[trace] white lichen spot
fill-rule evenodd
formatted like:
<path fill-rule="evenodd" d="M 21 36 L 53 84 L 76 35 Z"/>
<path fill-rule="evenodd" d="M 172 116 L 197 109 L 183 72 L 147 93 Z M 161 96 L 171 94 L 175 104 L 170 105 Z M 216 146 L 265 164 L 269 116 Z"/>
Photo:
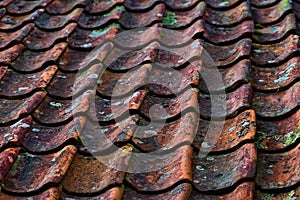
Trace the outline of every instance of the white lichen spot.
<path fill-rule="evenodd" d="M 19 86 L 18 91 L 23 91 L 28 89 L 28 87 L 20 87 Z"/>
<path fill-rule="evenodd" d="M 198 165 L 197 167 L 196 165 L 196 169 L 199 171 L 204 171 L 205 170 L 202 166 Z"/>
<path fill-rule="evenodd" d="M 144 131 L 146 134 L 153 135 L 157 135 L 158 134 L 157 131 L 153 130 L 148 130 Z"/>
<path fill-rule="evenodd" d="M 36 128 L 33 128 L 32 131 L 35 132 L 40 132 L 40 129 Z"/>
<path fill-rule="evenodd" d="M 236 130 L 236 126 L 232 126 L 234 127 L 231 127 L 227 130 L 230 132 L 232 132 L 235 128 Z"/>
<path fill-rule="evenodd" d="M 98 74 L 92 74 L 88 75 L 88 78 L 94 79 L 98 79 Z"/>
<path fill-rule="evenodd" d="M 206 142 L 204 142 L 200 145 L 204 148 L 210 148 L 211 146 Z"/>
<path fill-rule="evenodd" d="M 259 80 L 257 81 L 261 83 L 265 82 L 266 81 L 261 79 Z"/>
<path fill-rule="evenodd" d="M 277 79 L 274 80 L 274 83 L 280 83 L 289 79 L 289 77 L 288 77 L 285 76 L 281 77 Z"/>

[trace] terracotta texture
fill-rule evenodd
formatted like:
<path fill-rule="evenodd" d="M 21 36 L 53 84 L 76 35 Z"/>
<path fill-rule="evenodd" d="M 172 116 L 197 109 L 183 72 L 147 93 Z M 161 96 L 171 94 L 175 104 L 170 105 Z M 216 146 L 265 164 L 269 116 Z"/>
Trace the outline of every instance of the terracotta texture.
<path fill-rule="evenodd" d="M 29 200 L 80 199 L 84 200 L 159 199 L 176 200 L 187 199 L 300 199 L 299 150 L 299 65 L 300 0 L 225 0 L 114 0 L 29 0 L 2 0 L 0 7 L 0 199 L 17 200 Z M 147 162 L 147 156 L 151 154 L 159 155 Z M 218 74 L 225 84 L 217 85 Z M 141 173 L 133 173 L 137 166 Z M 211 113 L 217 107 L 217 112 Z M 214 97 L 221 97 L 223 101 Z"/>

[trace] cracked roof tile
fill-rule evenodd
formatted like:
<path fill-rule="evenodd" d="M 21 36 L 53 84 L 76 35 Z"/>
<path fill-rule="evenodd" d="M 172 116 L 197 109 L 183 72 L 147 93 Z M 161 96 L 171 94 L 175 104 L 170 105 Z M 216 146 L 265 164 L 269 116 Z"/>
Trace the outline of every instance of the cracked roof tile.
<path fill-rule="evenodd" d="M 95 110 L 91 114 L 94 116 L 90 116 L 94 119 L 96 116 L 96 120 L 102 121 L 103 122 L 107 122 L 116 119 L 125 114 L 127 115 L 129 114 L 129 110 L 137 110 L 140 106 L 146 95 L 146 91 L 144 90 L 139 90 L 130 95 L 118 98 L 113 98 L 112 100 L 108 99 L 105 99 L 97 95 L 95 98 Z"/>
<path fill-rule="evenodd" d="M 91 153 L 95 153 L 102 152 L 108 149 L 113 147 L 116 143 L 124 142 L 128 142 L 132 136 L 135 131 L 137 126 L 136 123 L 139 119 L 138 115 L 134 115 L 122 120 L 118 120 L 115 124 L 107 125 L 102 125 L 97 122 L 90 120 L 88 120 L 85 126 L 81 131 L 80 138 L 85 148 L 87 146 L 87 151 Z"/>

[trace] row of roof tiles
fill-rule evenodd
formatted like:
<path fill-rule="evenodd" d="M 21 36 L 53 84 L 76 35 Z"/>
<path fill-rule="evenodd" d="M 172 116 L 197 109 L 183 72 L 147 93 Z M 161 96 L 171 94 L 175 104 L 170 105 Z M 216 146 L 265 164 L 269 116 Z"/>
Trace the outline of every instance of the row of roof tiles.
<path fill-rule="evenodd" d="M 253 183 L 246 182 L 237 185 L 237 182 L 243 179 L 248 180 L 254 177 L 256 156 L 253 141 L 242 146 L 239 146 L 237 150 L 227 155 L 214 156 L 208 157 L 206 161 L 198 160 L 195 158 L 193 160 L 194 163 L 191 163 L 192 151 L 191 148 L 186 145 L 176 149 L 176 152 L 178 151 L 178 155 L 174 158 L 174 166 L 182 162 L 182 165 L 179 164 L 179 166 L 186 165 L 182 168 L 175 168 L 174 174 L 170 173 L 173 165 L 166 169 L 164 174 L 160 174 L 166 176 L 162 179 L 158 173 L 126 175 L 126 182 L 132 186 L 125 190 L 124 199 L 132 194 L 146 198 L 151 196 L 150 194 L 138 194 L 142 191 L 162 190 L 166 189 L 169 194 L 166 195 L 178 194 L 178 199 L 182 199 L 190 195 L 191 185 L 187 183 L 179 184 L 178 180 L 187 180 L 191 182 L 196 189 L 193 193 L 192 198 L 202 197 L 202 198 L 213 198 L 212 194 L 206 197 L 200 194 L 202 191 L 221 190 L 225 188 L 233 187 L 235 188 L 232 192 L 227 195 L 227 198 L 240 196 L 240 197 L 253 197 Z M 225 59 L 224 57 L 219 58 L 217 56 L 225 56 L 219 53 L 213 55 L 220 67 L 224 67 L 224 79 L 228 80 L 227 88 L 233 88 L 234 91 L 231 91 L 232 97 L 229 95 L 228 100 L 229 112 L 228 113 L 219 113 L 219 115 L 234 118 L 234 122 L 233 119 L 227 119 L 226 124 L 237 123 L 235 126 L 228 128 L 228 131 L 225 131 L 226 129 L 221 133 L 224 134 L 224 141 L 222 136 L 218 143 L 221 146 L 216 146 L 216 151 L 226 151 L 232 148 L 241 142 L 237 141 L 236 137 L 232 134 L 233 131 L 241 140 L 252 140 L 255 131 L 253 110 L 242 112 L 243 109 L 250 109 L 251 100 L 251 92 L 249 85 L 241 85 L 248 82 L 249 65 L 245 64 L 249 62 L 248 59 L 252 58 L 249 55 L 251 40 L 247 38 L 245 39 L 243 37 L 248 37 L 248 32 L 249 34 L 253 33 L 253 23 L 245 21 L 241 23 L 246 25 L 239 24 L 243 19 L 236 19 L 229 17 L 233 15 L 237 16 L 236 12 L 239 12 L 235 9 L 235 12 L 232 12 L 231 6 L 238 6 L 243 15 L 238 16 L 245 16 L 244 19 L 250 19 L 249 15 L 250 6 L 244 3 L 240 4 L 237 1 L 232 1 L 226 3 L 218 2 L 207 2 L 212 7 L 207 9 L 207 13 L 212 12 L 213 13 L 216 7 L 225 8 L 230 10 L 221 15 L 227 16 L 228 14 L 229 21 L 232 20 L 230 23 L 237 23 L 235 27 L 222 27 L 223 25 L 229 25 L 225 23 L 212 25 L 210 23 L 214 23 L 208 15 L 215 16 L 208 13 L 204 18 L 207 23 L 203 23 L 205 21 L 193 22 L 193 27 L 195 25 L 202 27 L 200 30 L 204 33 L 204 37 L 215 44 L 205 43 L 205 45 L 208 48 L 209 53 L 222 50 L 222 48 L 231 50 Z M 74 147 L 67 146 L 60 150 L 59 152 L 49 155 L 36 156 L 29 153 L 21 154 L 14 166 L 24 167 L 28 161 L 28 159 L 38 157 L 48 163 L 51 160 L 56 160 L 55 157 L 60 157 L 59 155 L 66 151 L 69 153 L 72 152 L 71 160 L 67 153 L 67 155 L 62 156 L 63 158 L 60 159 L 68 158 L 68 162 L 64 166 L 54 166 L 48 169 L 42 170 L 43 173 L 49 172 L 50 176 L 43 179 L 39 185 L 31 184 L 32 191 L 39 190 L 49 183 L 59 183 L 65 174 L 65 171 L 63 170 L 58 175 L 57 178 L 52 179 L 57 176 L 52 176 L 55 169 L 62 169 L 68 168 L 72 159 L 74 160 L 62 183 L 65 192 L 67 192 L 66 196 L 73 196 L 69 194 L 95 192 L 96 189 L 99 192 L 108 187 L 105 193 L 101 194 L 108 198 L 110 196 L 110 198 L 122 195 L 122 187 L 115 187 L 113 185 L 118 184 L 119 186 L 121 185 L 125 176 L 122 177 L 118 171 L 112 174 L 118 174 L 116 177 L 119 181 L 107 182 L 106 185 L 102 182 L 99 183 L 100 185 L 91 187 L 90 179 L 88 179 L 89 176 L 86 174 L 86 170 L 92 166 L 91 163 L 95 163 L 97 169 L 97 166 L 102 164 L 93 159 L 91 157 L 84 158 L 84 156 L 77 154 L 73 158 L 75 152 L 73 152 Z M 66 109 L 65 105 L 70 103 L 64 103 L 69 100 L 57 100 L 57 97 L 52 100 L 50 99 L 54 97 L 46 97 L 38 109 L 33 112 L 36 112 L 35 119 L 40 119 L 43 123 L 47 124 L 47 123 L 63 122 L 71 116 L 70 113 L 63 113 Z M 21 116 L 29 115 L 46 94 L 45 92 L 36 92 L 34 95 L 20 104 L 20 109 L 22 105 L 30 105 L 30 107 L 19 111 L 17 107 L 17 112 L 11 112 L 16 114 L 11 115 L 11 118 L 6 122 L 5 120 L 2 123 L 8 123 L 15 121 Z M 68 36 L 70 32 L 63 31 L 75 26 L 72 23 L 66 26 L 65 28 L 55 31 L 59 34 L 55 35 L 52 37 L 54 39 L 43 44 L 33 42 L 35 39 L 30 39 L 30 36 L 24 40 L 27 47 L 33 50 L 48 49 L 52 47 L 58 36 L 63 39 Z M 30 178 L 25 170 L 23 175 L 15 177 L 12 170 L 8 174 L 3 183 L 3 187 L 6 192 L 17 192 L 13 184 L 20 182 L 20 187 L 17 188 L 21 190 L 19 192 L 28 192 L 30 188 L 24 188 L 24 182 L 22 182 L 24 176 L 29 178 L 27 180 L 30 182 Z M 164 101 L 168 102 L 170 100 L 147 95 L 143 91 L 137 91 L 138 94 L 145 97 L 144 103 L 140 104 L 141 109 L 140 115 L 146 117 L 151 104 Z M 79 37 L 93 33 L 91 31 L 80 30 L 80 28 L 75 29 L 75 32 L 72 33 L 71 38 L 68 42 L 71 46 L 77 42 L 77 44 L 72 47 L 89 48 L 98 44 L 93 42 L 93 40 L 86 46 L 84 43 L 80 44 Z M 44 67 L 45 70 L 41 71 L 41 64 L 37 65 L 36 72 L 43 73 L 44 72 L 42 80 L 32 87 L 33 89 L 46 87 L 43 84 L 48 85 L 54 73 L 51 73 L 51 69 L 57 72 L 57 66 Z M 192 14 L 197 8 L 203 9 L 203 3 L 195 1 L 187 4 L 166 2 L 168 11 L 168 9 L 180 10 L 180 9 L 189 9 Z M 65 8 L 61 7 L 61 10 L 55 8 L 55 11 L 51 11 L 51 8 L 59 5 L 52 6 L 57 3 L 52 3 L 46 9 L 50 14 L 64 14 L 72 11 L 77 6 L 82 7 L 87 3 L 85 1 L 77 1 L 76 6 L 64 6 Z M 131 5 L 136 5 L 136 3 L 130 4 L 125 2 L 125 7 L 134 10 L 134 8 L 130 8 L 130 5 L 137 9 L 149 9 L 152 6 L 153 9 L 150 11 L 145 13 L 151 13 L 153 11 L 154 13 L 158 11 L 158 14 L 163 14 L 164 10 L 157 10 L 155 8 L 160 8 L 162 6 L 154 1 L 147 4 L 146 8 L 144 5 L 137 7 Z M 209 109 L 209 95 L 200 95 L 200 105 L 208 105 L 208 106 L 199 112 L 202 113 L 202 116 L 210 116 Z M 241 77 L 234 82 L 229 82 L 233 80 L 226 79 L 227 75 L 229 78 L 235 69 L 230 66 L 238 66 L 236 68 L 240 69 L 240 66 L 245 66 L 243 74 L 239 74 Z M 282 97 L 282 94 L 278 95 L 277 94 L 254 93 L 254 98 L 259 99 L 263 103 L 269 102 L 269 99 L 273 98 L 273 95 Z M 197 104 L 197 101 L 193 101 L 193 103 L 188 103 L 190 99 L 187 94 L 191 92 L 188 90 L 179 97 L 183 102 L 186 102 L 187 107 Z M 40 130 L 39 126 L 38 128 L 32 128 L 30 134 L 25 135 L 25 142 L 22 142 L 23 145 L 33 146 L 28 143 L 28 136 L 30 141 L 30 137 L 38 139 L 40 135 L 33 135 L 33 130 Z M 118 26 L 112 26 L 104 32 L 106 36 L 104 38 L 111 37 L 117 33 Z M 45 195 L 51 197 L 59 195 L 57 189 L 50 189 L 45 191 L 39 198 L 43 197 Z M 62 146 L 66 140 L 77 137 L 76 131 L 71 131 L 73 129 L 67 127 L 65 132 L 72 132 L 72 134 L 66 138 L 58 142 L 61 142 Z M 136 145 L 140 144 L 142 149 L 147 148 L 153 150 L 158 147 L 143 145 L 145 141 L 132 139 Z M 32 4 L 27 7 L 28 10 L 21 8 L 25 10 L 25 14 L 31 11 L 31 9 L 37 9 L 38 6 L 42 7 L 50 2 L 42 2 L 46 4 Z M 138 26 L 146 26 L 150 24 L 143 21 L 143 18 L 136 18 L 136 21 L 131 22 L 132 24 L 140 24 Z M 97 12 L 102 12 L 109 9 L 100 3 L 99 5 L 92 5 L 99 10 Z M 43 38 L 43 31 L 36 29 L 30 35 L 35 38 L 35 35 L 41 36 Z M 7 58 L 3 59 L 7 64 L 14 60 L 18 53 L 14 53 L 13 57 L 7 56 Z M 297 85 L 294 87 L 293 92 L 283 91 L 287 99 L 293 95 L 294 90 L 297 91 Z M 175 116 L 179 113 L 176 110 L 170 109 L 170 113 L 167 113 L 167 118 Z M 199 32 L 193 32 L 193 29 L 189 28 L 183 31 L 189 34 L 186 35 L 193 36 Z M 15 9 L 20 9 L 23 5 L 20 2 L 18 8 L 14 8 L 14 3 L 7 7 L 7 10 L 11 13 L 14 11 L 9 11 L 9 8 Z M 295 110 L 298 103 L 293 101 L 287 110 Z M 28 34 L 23 32 L 14 41 L 21 41 Z M 233 49 L 231 47 L 221 46 L 224 41 L 228 41 L 232 46 L 237 46 Z M 55 90 L 51 93 L 51 87 L 47 88 L 47 90 L 51 96 L 54 95 L 55 97 L 59 93 Z M 80 184 L 74 185 L 79 180 L 81 184 L 85 177 L 87 181 L 87 185 L 78 186 Z M 252 101 L 255 108 L 258 110 L 261 110 L 261 113 L 264 113 L 264 109 L 255 104 L 256 101 Z M 139 44 L 145 44 L 152 40 L 144 37 Z M 219 161 L 229 162 L 228 166 L 230 166 L 228 169 L 224 169 L 222 162 Z M 56 61 L 58 58 L 51 59 L 48 58 L 48 51 L 41 61 L 46 59 Z M 78 108 L 76 112 L 84 112 L 87 111 L 87 108 Z M 183 116 L 180 121 L 185 119 L 193 113 L 189 112 Z M 190 165 L 193 166 L 193 177 L 191 177 L 191 172 L 185 170 L 192 169 L 187 166 Z M 53 111 L 63 118 L 53 118 Z M 258 16 L 262 15 L 264 8 L 259 8 Z M 40 164 L 40 161 L 32 162 L 31 167 Z M 147 59 L 152 57 L 151 53 L 147 52 L 145 54 Z M 87 98 L 83 98 L 90 94 L 84 93 L 83 97 L 78 101 L 79 102 Z M 105 118 L 110 115 L 104 111 L 103 118 L 105 122 Z M 20 73 L 20 71 L 16 72 L 7 69 L 5 66 L 4 70 L 14 73 Z M 274 16 L 278 16 L 278 11 L 274 5 L 273 10 L 276 10 Z M 281 60 L 287 59 L 289 56 L 293 54 L 288 52 L 286 55 L 288 55 Z M 103 102 L 102 97 L 98 95 L 97 97 L 99 102 Z M 288 39 L 286 47 L 287 49 L 291 49 Z M 7 41 L 3 46 L 4 49 L 11 42 Z M 147 65 L 141 67 L 140 70 L 147 70 Z M 168 177 L 174 176 L 174 175 L 179 176 L 174 180 Z M 265 165 L 259 166 L 259 170 L 265 169 Z M 251 5 L 260 6 L 258 3 L 251 2 Z M 44 141 L 46 143 L 55 139 L 47 140 L 47 135 Z M 298 42 L 294 43 L 296 45 L 294 50 L 296 53 Z M 238 45 L 243 42 L 246 45 L 242 47 Z M 75 118 L 77 122 L 85 119 L 80 120 L 81 117 Z M 86 163 L 87 168 L 78 163 Z M 30 24 L 24 27 L 29 27 L 30 30 L 33 25 Z M 139 107 L 139 104 L 134 106 L 133 109 L 137 109 Z M 101 43 L 102 40 L 97 37 L 97 42 Z M 257 47 L 258 50 L 262 50 L 264 46 Z M 154 139 L 155 142 L 158 140 L 163 142 L 164 139 Z M 232 32 L 233 37 L 228 37 L 229 33 Z M 257 60 L 254 56 L 251 60 L 252 62 Z M 26 122 L 22 126 L 29 128 Z M 114 137 L 123 140 L 123 136 Z M 188 161 L 183 159 L 184 157 L 190 157 Z M 221 31 L 226 31 L 226 35 L 221 34 Z M 56 85 L 55 79 L 50 84 Z M 61 77 L 64 77 L 68 75 L 58 74 Z M 58 62 L 62 64 L 59 68 L 65 64 L 65 62 Z M 278 111 L 277 104 L 275 104 L 275 110 Z M 68 125 L 71 124 L 70 127 L 75 127 L 72 125 L 73 122 L 68 123 Z M 97 178 L 96 174 L 89 178 Z M 18 140 L 14 138 L 12 142 L 17 142 Z M 291 183 L 291 185 L 297 183 L 297 180 Z M 255 19 L 257 23 L 259 20 L 264 21 L 262 19 Z M 97 90 L 100 92 L 106 91 L 102 89 Z M 282 12 L 280 8 L 281 17 L 285 11 Z M 217 37 L 211 37 L 211 35 L 216 34 Z M 120 117 L 124 111 L 120 110 Z M 200 143 L 194 145 L 199 148 Z M 292 156 L 285 159 L 290 160 L 292 159 Z M 266 117 L 270 116 L 267 110 Z M 91 4 L 85 8 L 88 10 Z M 95 109 L 101 109 L 102 105 Z M 279 170 L 281 165 L 279 162 L 278 166 Z M 13 101 L 11 104 L 15 104 L 16 100 Z M 103 111 L 97 112 L 102 115 Z M 15 149 L 12 152 L 15 152 L 15 156 L 17 153 Z M 267 51 L 273 48 L 271 46 L 270 49 L 266 48 Z M 42 168 L 37 167 L 36 169 L 41 170 Z M 181 41 L 175 44 L 182 44 Z M 247 120 L 240 122 L 240 119 Z M 194 19 L 189 19 L 191 23 Z M 112 20 L 121 19 L 121 18 L 116 18 Z M 135 15 L 133 12 L 128 12 L 128 14 L 132 13 Z M 287 26 L 287 32 L 290 30 Z M 271 35 L 271 41 L 274 36 Z M 211 52 L 209 50 L 210 46 L 212 50 Z M 115 77 L 117 73 L 113 72 Z M 239 77 L 238 74 L 233 77 Z M 234 83 L 238 85 L 233 87 Z M 201 136 L 198 141 L 201 142 Z M 285 107 L 282 112 L 286 111 Z M 292 167 L 291 173 L 294 172 Z M 158 185 L 153 184 L 155 181 Z M 120 1 L 116 3 L 124 3 Z M 170 14 L 170 16 L 172 18 L 173 14 Z M 157 20 L 161 20 L 161 16 Z M 55 48 L 53 52 L 57 52 Z M 107 171 L 108 175 L 111 171 Z M 102 178 L 103 174 L 99 174 Z M 110 179 L 102 179 L 106 181 Z M 222 183 L 222 185 L 218 185 L 218 183 Z M 165 196 L 165 192 L 161 196 Z M 6 93 L 4 96 L 11 93 Z M 75 177 L 72 176 L 72 174 L 75 174 Z M 257 180 L 260 181 L 260 176 Z M 73 70 L 74 68 L 67 68 Z M 295 97 L 297 99 L 297 92 Z M 57 90 L 61 91 L 58 87 Z M 89 11 L 91 14 L 93 11 Z M 188 12 L 188 11 L 182 11 L 182 12 Z M 39 25 L 35 23 L 37 27 Z M 195 81 L 189 83 L 195 83 Z M 157 91 L 163 91 L 158 89 Z M 46 111 L 50 107 L 50 110 Z M 277 113 L 273 115 L 277 116 Z M 8 161 L 12 163 L 12 160 Z M 265 61 L 267 58 L 264 57 Z M 133 186 L 134 190 L 131 189 Z M 68 15 L 69 18 L 71 14 Z M 186 68 L 181 69 L 186 70 Z M 7 76 L 3 74 L 4 77 Z M 12 81 L 9 79 L 7 81 Z M 53 106 L 51 106 L 51 101 Z M 46 119 L 50 120 L 44 121 Z M 40 140 L 35 140 L 40 142 Z M 58 163 L 53 163 L 54 165 Z M 111 190 L 109 185 L 111 185 Z M 176 17 L 178 14 L 175 14 Z M 49 37 L 49 34 L 46 35 Z M 276 38 L 278 35 L 275 35 Z M 64 49 L 61 49 L 62 52 Z M 126 125 L 128 122 L 125 122 Z M 166 142 L 168 139 L 165 139 Z M 263 161 L 265 160 L 260 158 Z M 239 161 L 242 159 L 242 162 Z M 153 198 L 156 198 L 154 195 Z M 10 149 L 8 151 L 11 152 Z"/>

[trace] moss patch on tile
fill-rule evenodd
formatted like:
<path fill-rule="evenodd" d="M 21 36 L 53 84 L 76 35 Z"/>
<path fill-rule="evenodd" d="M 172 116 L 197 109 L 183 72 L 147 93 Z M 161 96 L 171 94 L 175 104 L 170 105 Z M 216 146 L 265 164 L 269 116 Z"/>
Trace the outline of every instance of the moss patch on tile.
<path fill-rule="evenodd" d="M 170 11 L 166 12 L 162 20 L 163 25 L 173 25 L 177 22 L 176 18 L 176 14 L 173 12 L 168 12 Z"/>
<path fill-rule="evenodd" d="M 114 27 L 119 29 L 121 28 L 119 24 L 117 23 L 113 23 L 108 26 L 102 29 L 94 30 L 89 34 L 89 37 L 96 38 L 101 36 L 107 33 L 110 29 Z"/>
<path fill-rule="evenodd" d="M 116 7 L 112 9 L 112 10 L 107 13 L 102 16 L 104 17 L 108 17 L 109 16 L 116 11 L 125 11 L 125 7 L 123 6 L 116 6 Z"/>

